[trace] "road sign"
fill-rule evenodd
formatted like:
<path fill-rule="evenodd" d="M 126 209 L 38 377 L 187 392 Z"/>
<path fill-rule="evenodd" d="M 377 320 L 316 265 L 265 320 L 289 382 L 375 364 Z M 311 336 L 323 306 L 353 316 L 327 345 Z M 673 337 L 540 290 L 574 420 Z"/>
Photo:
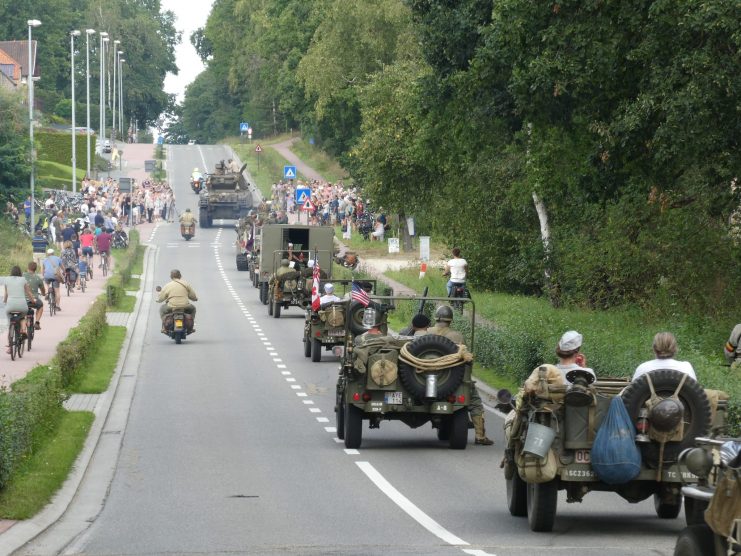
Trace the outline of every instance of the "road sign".
<path fill-rule="evenodd" d="M 284 179 L 295 179 L 297 175 L 296 166 L 284 166 Z"/>
<path fill-rule="evenodd" d="M 145 171 L 148 172 L 154 172 L 156 167 L 155 166 L 155 160 L 145 160 Z"/>
<path fill-rule="evenodd" d="M 260 145 L 258 144 L 255 148 L 255 152 L 258 153 L 262 152 L 262 149 Z"/>
<path fill-rule="evenodd" d="M 124 192 L 130 192 L 132 188 L 132 179 L 128 177 L 119 177 L 118 181 L 119 191 Z"/>
<path fill-rule="evenodd" d="M 296 189 L 295 196 L 295 200 L 297 205 L 303 205 L 306 201 L 310 199 L 311 195 L 311 191 L 310 188 L 304 187 L 300 187 Z"/>
<path fill-rule="evenodd" d="M 157 140 L 157 142 L 159 145 L 163 145 L 164 143 L 164 138 L 163 136 L 159 136 Z"/>
<path fill-rule="evenodd" d="M 249 129 L 249 124 L 246 122 L 242 122 L 240 125 L 240 133 L 247 133 Z"/>
<path fill-rule="evenodd" d="M 306 212 L 313 211 L 315 207 L 314 206 L 310 199 L 308 199 L 303 203 L 302 207 L 302 210 Z"/>

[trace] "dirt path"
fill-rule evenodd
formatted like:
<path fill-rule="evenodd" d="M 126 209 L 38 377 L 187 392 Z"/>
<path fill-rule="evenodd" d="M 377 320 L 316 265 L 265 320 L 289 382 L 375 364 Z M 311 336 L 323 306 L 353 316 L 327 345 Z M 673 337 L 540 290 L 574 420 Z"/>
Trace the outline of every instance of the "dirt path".
<path fill-rule="evenodd" d="M 270 146 L 275 149 L 279 154 L 297 168 L 297 171 L 311 180 L 326 181 L 324 177 L 304 162 L 290 150 L 291 145 L 296 142 L 299 138 L 292 138 Z"/>

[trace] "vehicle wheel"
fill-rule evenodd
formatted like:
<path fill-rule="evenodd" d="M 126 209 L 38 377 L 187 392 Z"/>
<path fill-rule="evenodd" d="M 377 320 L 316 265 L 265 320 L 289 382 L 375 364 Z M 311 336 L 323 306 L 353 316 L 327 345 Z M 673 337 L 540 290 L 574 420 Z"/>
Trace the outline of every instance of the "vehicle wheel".
<path fill-rule="evenodd" d="M 85 279 L 81 279 L 80 284 L 81 288 L 81 292 L 84 293 L 86 290 L 86 281 Z"/>
<path fill-rule="evenodd" d="M 679 394 L 679 398 L 684 407 L 684 438 L 678 442 L 666 442 L 664 449 L 664 462 L 676 462 L 680 451 L 695 445 L 695 438 L 706 435 L 710 429 L 711 421 L 711 415 L 709 402 L 703 389 L 695 380 L 688 378 L 685 382 Z M 650 389 L 646 378 L 642 377 L 627 386 L 621 396 L 632 421 L 636 422 L 640 410 L 651 395 Z M 651 372 L 651 377 L 657 396 L 668 397 L 673 394 L 683 376 L 681 372 L 673 370 L 658 370 Z M 642 444 L 642 455 L 645 462 L 652 466 L 657 466 L 659 459 L 660 444 L 656 442 Z"/>
<path fill-rule="evenodd" d="M 15 347 L 16 343 L 15 332 L 15 328 L 11 323 L 8 330 L 8 345 L 9 347 L 11 360 L 15 360 L 16 351 Z"/>
<path fill-rule="evenodd" d="M 688 526 L 697 525 L 705 524 L 704 513 L 708 506 L 709 503 L 686 496 L 685 495 L 684 500 L 685 519 Z"/>
<path fill-rule="evenodd" d="M 207 224 L 210 229 L 213 225 L 213 218 L 210 216 L 209 215 Z"/>
<path fill-rule="evenodd" d="M 272 315 L 275 319 L 280 318 L 281 312 L 281 307 L 282 309 L 281 303 L 277 301 L 273 301 L 274 306 L 273 309 Z"/>
<path fill-rule="evenodd" d="M 438 335 L 430 334 L 418 337 L 407 344 L 407 348 L 411 354 L 419 358 L 435 358 L 456 353 L 459 347 L 448 338 Z M 425 398 L 426 383 L 425 374 L 417 372 L 415 368 L 399 360 L 398 370 L 399 378 L 407 391 L 415 398 L 420 399 Z M 464 378 L 465 366 L 461 365 L 440 371 L 437 375 L 437 382 L 438 400 L 446 397 L 454 392 L 460 385 Z"/>
<path fill-rule="evenodd" d="M 527 487 L 527 483 L 520 478 L 519 473 L 515 470 L 511 480 L 506 480 L 506 487 L 507 503 L 508 509 L 511 515 L 517 517 L 526 517 L 528 514 Z"/>
<path fill-rule="evenodd" d="M 199 212 L 199 226 L 202 228 L 207 228 L 208 226 L 208 212 L 205 210 L 201 209 Z"/>
<path fill-rule="evenodd" d="M 365 307 L 359 301 L 352 301 L 348 307 L 346 319 L 348 319 L 348 330 L 355 336 L 365 333 L 367 331 L 362 324 Z"/>
<path fill-rule="evenodd" d="M 449 447 L 452 449 L 461 450 L 465 449 L 467 444 L 468 430 L 468 411 L 465 409 L 460 409 L 451 416 L 450 427 Z"/>
<path fill-rule="evenodd" d="M 305 333 L 304 336 L 303 340 L 304 348 L 304 356 L 306 357 L 310 357 L 312 353 L 312 346 L 311 339 L 309 334 Z"/>
<path fill-rule="evenodd" d="M 322 355 L 321 351 L 323 347 L 320 340 L 313 338 L 311 341 L 311 358 L 312 362 L 320 362 Z"/>
<path fill-rule="evenodd" d="M 238 271 L 247 271 L 249 268 L 248 263 L 247 256 L 243 254 L 238 254 L 236 257 L 236 267 Z"/>
<path fill-rule="evenodd" d="M 526 483 L 526 499 L 528 522 L 531 530 L 537 532 L 550 532 L 553 527 L 555 519 L 557 507 L 557 495 L 558 493 L 557 482 L 554 480 L 543 483 Z"/>
<path fill-rule="evenodd" d="M 268 283 L 263 281 L 260 285 L 259 298 L 263 305 L 267 305 L 268 303 Z"/>
<path fill-rule="evenodd" d="M 360 447 L 362 440 L 362 430 L 363 412 L 358 408 L 351 404 L 345 403 L 343 412 L 344 428 L 344 443 L 347 449 L 356 449 Z"/>
<path fill-rule="evenodd" d="M 345 432 L 344 403 L 341 398 L 338 396 L 336 408 L 336 426 L 337 436 L 340 440 L 344 440 L 345 436 Z"/>
<path fill-rule="evenodd" d="M 661 496 L 658 492 L 653 495 L 655 511 L 658 517 L 662 519 L 675 519 L 679 514 L 682 507 L 682 498 L 680 494 L 674 502 L 665 502 L 661 500 Z"/>
<path fill-rule="evenodd" d="M 32 324 L 30 327 L 27 324 L 27 344 L 26 349 L 30 352 L 32 347 L 32 343 L 34 338 L 34 333 L 35 331 Z"/>
<path fill-rule="evenodd" d="M 16 351 L 18 358 L 22 358 L 25 349 L 26 339 L 23 339 L 22 336 L 18 335 L 17 340 Z"/>
<path fill-rule="evenodd" d="M 439 424 L 437 430 L 437 434 L 438 440 L 445 442 L 449 441 L 451 433 L 451 425 L 452 417 L 444 417 Z"/>
<path fill-rule="evenodd" d="M 705 556 L 715 554 L 715 544 L 713 531 L 706 524 L 690 526 L 681 531 L 676 543 L 674 552 L 674 556 Z"/>
<path fill-rule="evenodd" d="M 269 316 L 273 316 L 274 308 L 274 303 L 271 298 L 271 300 L 268 304 L 268 314 Z"/>

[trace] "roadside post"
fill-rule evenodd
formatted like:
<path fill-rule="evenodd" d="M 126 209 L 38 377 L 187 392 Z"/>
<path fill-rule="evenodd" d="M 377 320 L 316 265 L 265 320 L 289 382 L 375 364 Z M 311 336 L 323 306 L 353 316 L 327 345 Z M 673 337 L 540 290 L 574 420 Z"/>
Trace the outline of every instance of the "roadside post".
<path fill-rule="evenodd" d="M 262 151 L 261 145 L 257 144 L 255 150 L 256 155 L 257 159 L 257 171 L 259 174 L 260 168 L 260 155 Z"/>
<path fill-rule="evenodd" d="M 129 212 L 128 219 L 130 228 L 134 227 L 133 216 L 133 200 L 131 195 L 132 189 L 132 179 L 128 177 L 119 177 L 118 183 L 119 187 L 119 191 L 123 193 L 129 193 Z"/>
<path fill-rule="evenodd" d="M 296 166 L 291 166 L 287 165 L 285 166 L 284 167 L 284 173 L 283 177 L 288 180 L 292 180 L 296 179 L 297 175 L 297 171 Z"/>
<path fill-rule="evenodd" d="M 295 191 L 295 206 L 299 208 L 299 222 L 300 220 L 300 212 L 306 210 L 304 207 L 305 203 L 310 202 L 311 193 L 311 189 L 307 187 L 297 187 Z M 295 177 L 295 167 L 290 167 L 286 166 L 284 169 L 284 177 L 286 173 L 286 168 L 294 168 L 293 174 Z M 307 216 L 307 224 L 308 222 L 308 214 Z"/>
<path fill-rule="evenodd" d="M 420 245 L 420 261 L 430 261 L 430 236 L 420 236 L 419 241 L 420 239 L 419 247 Z"/>
<path fill-rule="evenodd" d="M 246 133 L 247 135 L 249 128 L 249 123 L 245 122 L 241 122 L 243 123 L 240 123 L 240 143 L 244 144 L 244 137 Z"/>

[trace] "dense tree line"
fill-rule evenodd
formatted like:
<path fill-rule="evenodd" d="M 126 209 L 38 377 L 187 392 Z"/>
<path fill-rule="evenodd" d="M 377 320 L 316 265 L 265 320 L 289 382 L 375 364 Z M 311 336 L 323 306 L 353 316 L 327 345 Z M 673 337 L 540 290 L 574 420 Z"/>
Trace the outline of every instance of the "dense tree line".
<path fill-rule="evenodd" d="M 217 0 L 205 27 L 192 37 L 208 68 L 188 90 L 181 114 L 184 131 L 205 142 L 234 132 L 235 121 L 249 120 L 260 134 L 297 126 L 339 157 L 377 203 L 417 217 L 422 225 L 463 248 L 471 263 L 473 277 L 483 286 L 509 291 L 548 294 L 554 302 L 573 301 L 603 308 L 626 302 L 701 312 L 740 307 L 732 285 L 741 277 L 737 229 L 741 87 L 741 4 L 734 0 L 625 0 L 617 3 L 586 0 L 330 0 Z"/>

